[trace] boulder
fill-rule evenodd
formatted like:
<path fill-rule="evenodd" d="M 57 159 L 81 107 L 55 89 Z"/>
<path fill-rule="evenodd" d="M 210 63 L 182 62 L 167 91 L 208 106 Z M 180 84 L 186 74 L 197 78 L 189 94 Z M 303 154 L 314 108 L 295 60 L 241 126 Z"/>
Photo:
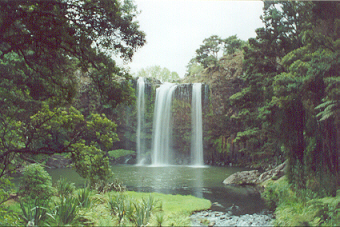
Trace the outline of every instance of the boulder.
<path fill-rule="evenodd" d="M 272 179 L 278 179 L 283 176 L 284 176 L 285 166 L 286 168 L 286 162 L 281 164 L 275 168 L 265 172 L 261 174 L 258 170 L 246 171 L 238 172 L 231 175 L 223 181 L 223 184 L 249 185 L 253 185 L 262 183 L 267 180 Z"/>
<path fill-rule="evenodd" d="M 275 179 L 276 180 L 284 176 L 285 166 L 286 168 L 286 162 L 284 162 L 273 169 L 265 172 L 260 175 L 256 182 L 258 184 L 262 183 L 267 180 L 271 179 Z"/>
<path fill-rule="evenodd" d="M 223 181 L 223 184 L 227 184 L 246 185 L 256 184 L 256 182 L 258 179 L 260 175 L 259 171 L 257 170 L 254 170 L 250 171 L 244 171 L 235 173 L 231 175 Z"/>

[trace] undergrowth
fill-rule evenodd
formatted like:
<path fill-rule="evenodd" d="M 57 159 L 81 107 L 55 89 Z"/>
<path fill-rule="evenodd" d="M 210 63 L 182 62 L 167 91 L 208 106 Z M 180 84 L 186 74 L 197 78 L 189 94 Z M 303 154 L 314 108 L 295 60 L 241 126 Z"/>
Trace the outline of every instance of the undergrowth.
<path fill-rule="evenodd" d="M 0 209 L 0 214 L 3 214 L 4 219 L 0 218 L 0 223 L 8 226 L 12 224 L 15 226 L 19 225 L 60 226 L 60 225 L 85 226 L 184 226 L 191 225 L 189 217 L 194 211 L 209 209 L 211 205 L 210 201 L 192 196 L 171 195 L 156 193 L 141 193 L 130 191 L 115 191 L 115 187 L 108 187 L 113 190 L 98 191 L 96 187 L 92 188 L 86 186 L 83 188 L 77 188 L 61 179 L 58 183 L 53 196 L 43 202 L 35 201 L 28 203 L 10 202 L 4 209 Z"/>
<path fill-rule="evenodd" d="M 285 176 L 278 181 L 269 183 L 266 187 L 263 196 L 266 201 L 269 208 L 273 210 L 276 218 L 274 222 L 274 226 L 338 226 L 340 222 L 340 217 L 339 213 L 340 205 L 340 190 L 337 191 L 337 197 L 326 197 L 320 198 L 314 193 L 307 189 L 305 190 L 293 191 L 287 181 Z"/>

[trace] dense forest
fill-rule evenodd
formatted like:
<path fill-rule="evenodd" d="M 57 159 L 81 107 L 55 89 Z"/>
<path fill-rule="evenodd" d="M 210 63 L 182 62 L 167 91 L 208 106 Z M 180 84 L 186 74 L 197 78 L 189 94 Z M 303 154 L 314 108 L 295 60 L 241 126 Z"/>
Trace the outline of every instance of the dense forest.
<path fill-rule="evenodd" d="M 298 194 L 308 189 L 315 197 L 336 196 L 339 184 L 340 112 L 340 2 L 285 1 L 279 2 L 264 1 L 262 20 L 265 26 L 256 30 L 256 37 L 243 42 L 235 35 L 224 39 L 214 35 L 205 39 L 188 65 L 186 77 L 180 80 L 177 74 L 156 66 L 140 71 L 139 76 L 150 76 L 166 81 L 173 79 L 179 83 L 203 82 L 210 86 L 210 106 L 203 115 L 208 129 L 204 134 L 208 157 L 217 162 L 233 163 L 245 166 L 258 168 L 269 163 L 275 165 L 286 161 L 288 165 L 286 174 L 289 185 Z M 145 44 L 146 36 L 136 20 L 137 7 L 129 0 L 123 2 L 108 0 L 96 1 L 74 0 L 68 1 L 54 0 L 12 1 L 0 0 L 0 7 L 0 155 L 0 213 L 8 216 L 9 212 L 3 204 L 13 193 L 12 174 L 29 163 L 36 163 L 44 156 L 56 154 L 67 154 L 79 174 L 88 180 L 92 186 L 107 180 L 112 176 L 108 154 L 122 138 L 119 134 L 120 127 L 125 124 L 122 115 L 127 116 L 125 106 L 135 105 L 135 90 L 131 81 L 132 77 L 128 71 L 118 66 L 112 56 L 130 62 L 134 52 Z M 92 97 L 85 109 L 81 106 L 84 92 Z M 180 108 L 188 108 L 179 103 L 175 103 Z"/>
<path fill-rule="evenodd" d="M 311 188 L 324 195 L 335 195 L 339 180 L 339 70 L 340 3 L 335 2 L 264 2 L 264 9 L 262 19 L 264 27 L 256 30 L 257 38 L 252 38 L 245 42 L 234 36 L 224 39 L 217 36 L 212 36 L 204 40 L 202 45 L 196 51 L 196 56 L 190 61 L 185 81 L 190 82 L 198 81 L 208 83 L 211 87 L 212 93 L 221 93 L 212 95 L 213 105 L 222 106 L 221 114 L 212 114 L 208 117 L 217 122 L 209 133 L 216 150 L 220 150 L 228 155 L 232 144 L 240 144 L 238 152 L 250 162 L 259 164 L 274 159 L 279 163 L 287 159 L 289 166 L 287 175 L 290 183 L 299 188 Z M 223 51 L 223 56 L 219 58 L 216 53 Z"/>

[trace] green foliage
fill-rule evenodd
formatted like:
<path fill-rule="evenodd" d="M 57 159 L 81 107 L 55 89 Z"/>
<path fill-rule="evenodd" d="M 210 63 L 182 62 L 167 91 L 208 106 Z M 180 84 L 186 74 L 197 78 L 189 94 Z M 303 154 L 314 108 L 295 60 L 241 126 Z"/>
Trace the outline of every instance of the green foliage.
<path fill-rule="evenodd" d="M 265 200 L 268 208 L 273 211 L 285 200 L 285 198 L 289 197 L 292 192 L 291 191 L 287 182 L 285 178 L 282 178 L 276 182 L 271 182 L 265 187 L 265 191 L 261 195 Z"/>
<path fill-rule="evenodd" d="M 230 145 L 228 141 L 224 136 L 220 136 L 220 137 L 214 140 L 213 145 L 214 143 L 214 148 L 220 153 L 224 153 L 224 152 L 228 153 L 230 151 L 229 148 L 230 150 Z"/>
<path fill-rule="evenodd" d="M 44 207 L 40 205 L 42 204 L 47 205 L 46 201 L 42 203 L 39 199 L 35 199 L 33 203 L 29 202 L 24 204 L 25 203 L 20 202 L 20 206 L 22 211 L 24 220 L 28 226 L 40 225 L 44 224 L 44 223 L 48 217 L 47 209 Z"/>
<path fill-rule="evenodd" d="M 161 227 L 165 220 L 164 217 L 164 213 L 157 213 L 156 216 L 156 225 Z"/>
<path fill-rule="evenodd" d="M 75 187 L 74 183 L 68 182 L 65 178 L 61 178 L 56 182 L 57 195 L 61 197 L 65 197 L 72 196 L 74 191 L 75 191 Z"/>
<path fill-rule="evenodd" d="M 3 226 L 17 226 L 22 225 L 22 223 L 19 217 L 19 214 L 10 210 L 9 209 L 9 208 L 2 205 L 0 205 L 0 225 Z"/>
<path fill-rule="evenodd" d="M 55 204 L 55 206 L 51 212 L 52 221 L 53 225 L 59 226 L 66 225 L 74 225 L 79 224 L 79 204 L 77 199 L 73 197 L 66 198 L 61 196 L 60 201 L 60 202 Z"/>
<path fill-rule="evenodd" d="M 195 77 L 199 75 L 204 69 L 204 68 L 195 58 L 191 59 L 187 66 L 187 72 L 185 76 L 187 77 L 191 76 Z"/>
<path fill-rule="evenodd" d="M 237 35 L 234 35 L 229 37 L 224 40 L 223 39 L 224 45 L 224 54 L 234 54 L 237 50 L 241 50 L 242 48 L 245 44 L 245 42 L 237 38 Z"/>
<path fill-rule="evenodd" d="M 242 77 L 245 87 L 230 97 L 231 104 L 238 109 L 238 114 L 232 117 L 239 125 L 235 142 L 246 147 L 240 150 L 248 157 L 259 158 L 258 162 L 265 158 L 284 155 L 289 163 L 287 173 L 288 181 L 299 191 L 303 192 L 308 186 L 312 186 L 312 190 L 319 195 L 335 195 L 339 183 L 330 183 L 339 177 L 339 168 L 338 158 L 339 148 L 335 138 L 338 137 L 339 113 L 339 32 L 338 28 L 340 16 L 335 9 L 339 9 L 340 4 L 332 2 L 327 3 L 315 2 L 291 2 L 264 2 L 264 10 L 262 18 L 265 27 L 256 30 L 257 35 L 255 39 L 249 39 L 248 44 L 244 46 L 244 73 Z M 329 185 L 329 191 L 320 185 Z M 327 10 L 332 14 L 325 18 Z M 334 19 L 329 20 L 331 15 Z"/>
<path fill-rule="evenodd" d="M 134 203 L 135 210 L 135 214 L 132 219 L 136 226 L 146 226 L 149 222 L 151 215 L 152 210 L 154 205 L 153 202 L 151 195 L 148 200 L 143 199 L 142 202 L 143 203 Z"/>
<path fill-rule="evenodd" d="M 119 193 L 115 196 L 111 197 L 108 203 L 110 211 L 111 211 L 112 215 L 117 216 L 118 220 L 118 224 L 120 225 L 123 220 L 124 217 L 131 218 L 131 216 L 133 212 L 133 208 L 132 203 L 128 200 L 126 199 L 125 195 Z"/>
<path fill-rule="evenodd" d="M 78 202 L 80 207 L 87 208 L 91 206 L 91 202 L 90 197 L 91 191 L 89 186 L 84 185 L 84 188 L 78 190 L 76 196 L 76 198 Z"/>
<path fill-rule="evenodd" d="M 54 191 L 52 187 L 52 182 L 51 177 L 44 169 L 41 165 L 37 164 L 33 164 L 26 166 L 23 173 L 23 176 L 21 177 L 20 188 L 19 192 L 21 196 L 28 198 L 26 199 L 37 200 L 47 200 L 53 195 Z"/>
<path fill-rule="evenodd" d="M 145 44 L 145 34 L 139 30 L 139 25 L 135 19 L 137 15 L 136 6 L 129 0 L 123 2 L 107 0 L 94 2 L 82 0 L 69 2 L 57 1 L 41 1 L 29 2 L 3 1 L 0 7 L 2 13 L 0 17 L 0 102 L 1 106 L 0 123 L 0 176 L 1 186 L 8 186 L 8 176 L 25 160 L 30 160 L 32 155 L 62 153 L 76 153 L 72 156 L 81 175 L 94 179 L 97 172 L 101 177 L 110 175 L 110 171 L 101 169 L 107 167 L 107 160 L 103 158 L 102 150 L 107 151 L 117 139 L 115 131 L 115 124 L 102 115 L 93 114 L 85 120 L 84 116 L 71 105 L 79 87 L 80 74 L 86 74 L 98 95 L 100 103 L 104 105 L 114 107 L 123 102 L 131 103 L 133 91 L 128 81 L 131 77 L 128 73 L 117 66 L 112 56 L 120 56 L 126 60 L 131 59 L 135 50 Z M 92 160 L 95 167 L 91 166 L 92 176 L 83 165 L 90 165 Z M 87 156 L 86 151 L 91 158 L 84 158 L 85 162 L 81 162 L 80 158 Z M 7 195 L 0 192 L 1 202 Z M 98 152 L 98 156 L 93 155 Z"/>
<path fill-rule="evenodd" d="M 211 65 L 216 66 L 218 58 L 218 54 L 221 48 L 221 38 L 216 35 L 214 35 L 203 40 L 203 45 L 201 45 L 199 49 L 196 50 L 196 57 L 195 59 L 205 68 L 206 68 Z"/>
<path fill-rule="evenodd" d="M 106 181 L 112 177 L 112 173 L 109 165 L 109 161 L 108 157 L 105 157 L 105 152 L 97 148 L 93 145 L 87 146 L 83 143 L 77 143 L 71 147 L 75 150 L 72 154 L 72 159 L 77 172 L 84 178 L 89 180 L 91 186 L 94 186 L 98 181 L 102 180 Z"/>
<path fill-rule="evenodd" d="M 224 55 L 229 55 L 233 54 L 237 51 L 240 51 L 245 44 L 245 42 L 239 39 L 238 39 L 236 35 L 231 36 L 225 39 L 220 38 L 216 35 L 213 35 L 208 38 L 204 39 L 202 44 L 199 49 L 196 50 L 196 56 L 192 59 L 190 61 L 187 67 L 187 76 L 195 76 L 202 72 L 204 68 L 205 69 L 209 67 L 215 67 L 219 65 L 219 61 L 222 49 Z"/>
<path fill-rule="evenodd" d="M 154 78 L 159 80 L 162 82 L 172 82 L 178 80 L 179 78 L 178 74 L 175 72 L 170 72 L 170 70 L 166 68 L 162 68 L 159 66 L 152 66 L 150 67 L 145 68 L 147 69 L 142 69 L 138 71 L 137 76 L 138 77 L 150 78 Z"/>
<path fill-rule="evenodd" d="M 154 200 L 153 196 L 151 194 L 146 200 L 144 197 L 139 201 L 134 201 L 124 195 L 124 194 L 119 193 L 112 197 L 111 197 L 108 204 L 112 214 L 113 215 L 118 217 L 118 225 L 123 224 L 124 219 L 130 221 L 136 226 L 144 226 L 148 225 L 152 214 L 155 210 L 158 201 Z"/>
<path fill-rule="evenodd" d="M 109 156 L 114 158 L 117 159 L 117 158 L 132 154 L 136 153 L 135 152 L 135 151 L 120 149 L 116 150 L 113 150 L 108 152 Z"/>
<path fill-rule="evenodd" d="M 339 217 L 340 199 L 339 194 L 335 197 L 314 198 L 317 196 L 309 189 L 294 191 L 289 184 L 285 176 L 277 181 L 269 183 L 266 187 L 263 196 L 270 208 L 275 211 L 276 218 L 274 222 L 275 226 L 336 226 L 339 221 Z"/>

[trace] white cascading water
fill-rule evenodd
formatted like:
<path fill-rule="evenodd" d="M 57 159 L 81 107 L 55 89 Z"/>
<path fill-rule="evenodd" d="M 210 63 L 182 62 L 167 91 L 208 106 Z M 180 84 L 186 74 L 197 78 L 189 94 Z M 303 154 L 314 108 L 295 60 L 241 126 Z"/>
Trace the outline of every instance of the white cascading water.
<path fill-rule="evenodd" d="M 195 83 L 193 84 L 192 95 L 192 102 L 191 106 L 192 112 L 192 120 L 191 153 L 191 164 L 195 166 L 202 166 L 204 165 L 203 154 L 203 141 L 202 110 L 202 84 L 200 83 Z"/>
<path fill-rule="evenodd" d="M 172 144 L 171 145 L 172 136 L 171 109 L 172 97 L 177 85 L 170 83 L 163 83 L 160 87 L 156 89 L 156 96 L 154 114 L 153 131 L 152 152 L 152 166 L 164 166 L 172 163 L 172 154 L 171 150 Z"/>
<path fill-rule="evenodd" d="M 137 155 L 137 164 L 143 164 L 143 160 L 142 156 L 145 152 L 145 143 L 143 131 L 144 131 L 145 120 L 144 116 L 145 106 L 145 80 L 143 77 L 139 77 L 137 81 L 137 129 L 136 133 Z"/>

